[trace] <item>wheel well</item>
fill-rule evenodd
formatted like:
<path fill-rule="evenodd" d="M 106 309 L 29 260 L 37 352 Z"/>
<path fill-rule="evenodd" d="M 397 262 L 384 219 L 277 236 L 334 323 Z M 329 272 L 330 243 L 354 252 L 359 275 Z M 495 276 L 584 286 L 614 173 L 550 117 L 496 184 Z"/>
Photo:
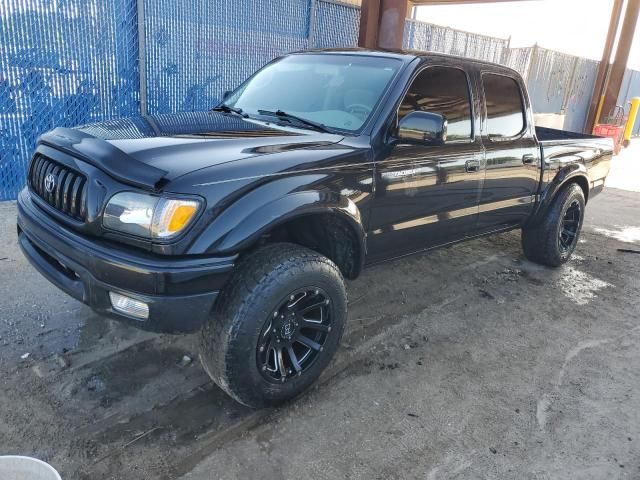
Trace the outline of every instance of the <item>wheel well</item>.
<path fill-rule="evenodd" d="M 257 245 L 262 245 L 266 243 L 287 242 L 298 244 L 318 252 L 332 260 L 338 267 L 343 275 L 349 279 L 355 279 L 359 274 L 362 268 L 362 263 L 361 259 L 363 254 L 359 237 L 354 227 L 346 220 L 334 214 L 326 213 L 319 213 L 298 217 L 279 225 L 262 236 Z"/>
<path fill-rule="evenodd" d="M 566 183 L 566 186 L 570 185 L 571 183 L 575 183 L 579 185 L 582 189 L 584 194 L 585 202 L 586 203 L 588 199 L 589 193 L 589 185 L 588 181 L 585 177 L 579 176 L 573 178 Z"/>

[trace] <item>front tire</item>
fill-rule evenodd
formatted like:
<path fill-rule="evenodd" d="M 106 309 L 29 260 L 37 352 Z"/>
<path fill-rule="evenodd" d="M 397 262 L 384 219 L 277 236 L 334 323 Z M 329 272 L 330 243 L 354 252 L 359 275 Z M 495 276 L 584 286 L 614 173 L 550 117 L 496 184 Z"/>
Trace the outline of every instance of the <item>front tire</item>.
<path fill-rule="evenodd" d="M 242 260 L 216 303 L 212 316 L 202 331 L 200 359 L 205 370 L 216 384 L 240 403 L 255 408 L 277 405 L 300 394 L 316 380 L 337 351 L 346 320 L 347 300 L 344 280 L 337 266 L 323 255 L 297 245 L 280 243 L 259 248 Z"/>
<path fill-rule="evenodd" d="M 582 188 L 575 183 L 571 183 L 557 195 L 545 217 L 540 223 L 532 227 L 525 227 L 522 231 L 522 244 L 525 255 L 529 260 L 541 264 L 554 267 L 560 266 L 568 260 L 578 244 L 583 222 L 585 209 L 585 198 Z"/>

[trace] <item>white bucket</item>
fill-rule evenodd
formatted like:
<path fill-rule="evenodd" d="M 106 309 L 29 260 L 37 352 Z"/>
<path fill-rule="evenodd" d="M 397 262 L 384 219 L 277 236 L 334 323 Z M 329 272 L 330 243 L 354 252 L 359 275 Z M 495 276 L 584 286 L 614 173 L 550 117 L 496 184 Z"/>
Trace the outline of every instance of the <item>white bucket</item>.
<path fill-rule="evenodd" d="M 5 480 L 61 480 L 61 477 L 55 469 L 43 461 L 33 458 L 22 456 L 0 456 L 0 479 Z"/>

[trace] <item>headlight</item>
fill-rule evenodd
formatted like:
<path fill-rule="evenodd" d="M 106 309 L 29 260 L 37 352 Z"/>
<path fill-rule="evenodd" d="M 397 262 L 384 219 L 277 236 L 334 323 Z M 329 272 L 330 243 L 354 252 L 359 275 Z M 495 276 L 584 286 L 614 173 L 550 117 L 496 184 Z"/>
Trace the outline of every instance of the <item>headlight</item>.
<path fill-rule="evenodd" d="M 107 228 L 121 232 L 148 238 L 165 239 L 176 235 L 187 227 L 195 217 L 200 207 L 200 202 L 192 199 L 183 199 L 167 198 L 131 192 L 124 192 L 114 195 L 108 202 L 103 215 L 103 225 Z"/>

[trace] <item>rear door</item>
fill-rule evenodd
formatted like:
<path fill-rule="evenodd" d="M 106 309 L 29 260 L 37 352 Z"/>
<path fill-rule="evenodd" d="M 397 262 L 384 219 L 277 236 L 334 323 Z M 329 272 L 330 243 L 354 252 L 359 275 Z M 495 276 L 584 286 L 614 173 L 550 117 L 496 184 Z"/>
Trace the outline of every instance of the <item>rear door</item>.
<path fill-rule="evenodd" d="M 482 132 L 482 141 L 485 149 L 486 161 L 485 175 L 479 208 L 479 230 L 489 230 L 521 224 L 526 221 L 534 205 L 539 180 L 540 156 L 534 134 L 534 127 L 527 113 L 530 109 L 521 76 L 506 69 L 504 72 L 483 71 L 481 75 L 481 87 L 484 92 L 484 114 Z"/>
<path fill-rule="evenodd" d="M 375 192 L 369 229 L 369 258 L 373 261 L 413 252 L 462 238 L 476 227 L 478 216 L 478 204 L 483 175 L 482 166 L 483 162 L 482 147 L 476 126 L 479 122 L 476 112 L 472 82 L 467 71 L 456 66 L 442 65 L 429 65 L 415 73 L 397 111 L 398 120 L 410 112 L 418 110 L 441 114 L 448 120 L 448 137 L 443 145 L 396 143 L 375 165 Z"/>

